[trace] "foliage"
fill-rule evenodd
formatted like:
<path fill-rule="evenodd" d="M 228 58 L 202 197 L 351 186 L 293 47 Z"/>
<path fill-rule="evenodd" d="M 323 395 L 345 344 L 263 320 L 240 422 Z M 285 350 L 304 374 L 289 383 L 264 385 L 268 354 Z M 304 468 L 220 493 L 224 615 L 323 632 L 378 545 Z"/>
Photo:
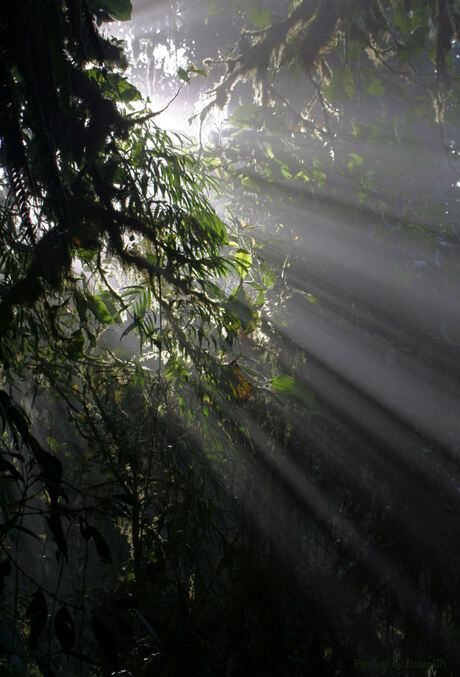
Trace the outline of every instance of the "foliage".
<path fill-rule="evenodd" d="M 238 400 L 234 372 L 222 357 L 231 348 L 241 322 L 216 280 L 238 271 L 241 260 L 220 254 L 227 239 L 226 228 L 204 194 L 215 184 L 205 177 L 197 160 L 154 125 L 151 114 L 135 114 L 130 106 L 141 95 L 121 74 L 127 63 L 118 42 L 101 37 L 94 21 L 128 18 L 130 2 L 23 2 L 5 9 L 1 25 L 2 109 L 0 123 L 3 175 L 1 286 L 0 302 L 2 379 L 0 410 L 3 426 L 2 449 L 2 580 L 21 577 L 21 588 L 5 586 L 7 600 L 1 650 L 23 669 L 34 664 L 45 674 L 77 669 L 76 664 L 117 665 L 139 636 L 123 639 L 120 658 L 112 646 L 127 622 L 115 614 L 109 622 L 103 603 L 86 610 L 99 569 L 87 583 L 86 572 L 94 547 L 103 568 L 115 563 L 112 547 L 125 548 L 124 560 L 132 563 L 124 578 L 142 589 L 146 563 L 154 558 L 154 543 L 161 544 L 163 528 L 171 532 L 167 546 L 173 548 L 175 531 L 188 541 L 191 535 L 177 526 L 183 472 L 196 465 L 197 482 L 201 483 L 198 458 L 187 462 L 169 452 L 173 433 L 185 435 L 193 422 L 194 435 L 208 435 L 208 412 Z M 119 341 L 137 333 L 141 354 L 133 359 L 109 330 L 120 325 Z M 29 546 L 46 560 L 42 572 L 26 556 Z M 82 583 L 73 589 L 66 572 L 84 571 Z M 92 654 L 84 653 L 88 635 L 88 612 L 92 619 Z M 127 614 L 138 618 L 151 631 L 136 602 Z M 149 646 L 133 653 L 133 662 L 143 664 Z M 126 435 L 136 417 L 138 430 L 132 441 Z M 174 506 L 170 515 L 163 502 L 170 494 Z M 184 479 L 188 496 L 194 483 Z M 167 420 L 178 420 L 165 430 Z M 147 445 L 151 454 L 138 452 Z M 116 568 L 110 579 L 115 586 Z"/>
<path fill-rule="evenodd" d="M 205 150 L 223 181 L 235 225 L 231 243 L 251 255 L 252 265 L 244 280 L 261 322 L 244 334 L 243 349 L 251 365 L 262 371 L 279 397 L 276 408 L 264 398 L 250 401 L 248 426 L 255 446 L 254 484 L 258 485 L 252 511 L 260 546 L 258 559 L 266 571 L 262 611 L 277 626 L 277 649 L 260 660 L 257 648 L 270 633 L 250 604 L 244 619 L 247 642 L 241 637 L 242 665 L 289 674 L 341 674 L 366 668 L 366 656 L 373 655 L 388 675 L 400 657 L 424 656 L 426 673 L 430 668 L 429 654 L 443 656 L 436 669 L 450 675 L 457 659 L 451 638 L 458 621 L 458 609 L 449 590 L 458 590 L 458 576 L 441 553 L 444 547 L 434 534 L 443 532 L 446 549 L 454 559 L 458 473 L 458 427 L 454 413 L 458 396 L 458 323 L 456 318 L 458 280 L 458 66 L 458 9 L 455 3 L 402 2 L 382 3 L 269 3 L 251 3 L 265 20 L 257 27 L 242 3 L 207 3 L 209 28 L 230 36 L 216 58 L 200 39 L 190 50 L 196 63 L 207 55 L 208 82 L 215 82 L 200 116 L 203 123 L 215 105 L 228 113 L 231 127 L 215 131 Z M 416 609 L 402 591 L 411 587 L 421 606 Z"/>
<path fill-rule="evenodd" d="M 229 125 L 193 157 L 181 138 L 159 130 L 133 81 L 119 42 L 102 37 L 100 22 L 130 17 L 130 0 L 22 1 L 3 10 L 0 25 L 2 198 L 0 280 L 1 435 L 0 580 L 3 608 L 0 635 L 1 667 L 12 674 L 257 675 L 349 674 L 363 672 L 370 657 L 391 675 L 397 662 L 422 660 L 425 673 L 451 674 L 457 660 L 458 604 L 453 593 L 457 590 L 458 456 L 454 402 L 457 329 L 449 303 L 458 282 L 455 175 L 457 159 L 457 3 L 414 0 L 382 2 L 175 2 L 167 9 L 160 37 L 187 53 L 176 77 L 194 92 L 201 81 L 214 89 L 200 116 L 203 123 L 214 105 L 228 105 Z M 229 209 L 226 226 L 209 200 L 210 191 Z M 206 40 L 186 12 L 197 10 Z"/>

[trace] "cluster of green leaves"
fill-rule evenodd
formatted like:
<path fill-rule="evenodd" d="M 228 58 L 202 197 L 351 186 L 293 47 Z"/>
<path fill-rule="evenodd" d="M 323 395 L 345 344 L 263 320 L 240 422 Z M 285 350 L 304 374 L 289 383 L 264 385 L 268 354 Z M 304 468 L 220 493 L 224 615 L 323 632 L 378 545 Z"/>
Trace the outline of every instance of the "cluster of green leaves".
<path fill-rule="evenodd" d="M 164 604 L 177 576 L 184 577 L 187 544 L 194 538 L 184 526 L 183 491 L 191 498 L 208 476 L 207 463 L 220 464 L 233 447 L 232 434 L 218 423 L 225 408 L 237 431 L 241 425 L 231 406 L 240 399 L 241 382 L 227 359 L 245 317 L 242 308 L 224 293 L 223 279 L 247 269 L 249 262 L 239 251 L 234 257 L 221 255 L 227 240 L 226 227 L 205 195 L 216 186 L 177 138 L 175 142 L 155 125 L 149 112 L 134 113 L 133 105 L 142 97 L 122 74 L 126 63 L 119 43 L 102 37 L 95 22 L 129 18 L 130 2 L 123 0 L 32 3 L 27 0 L 5 9 L 0 28 L 1 89 L 5 104 L 0 115 L 2 177 L 0 339 L 2 388 L 0 392 L 2 497 L 0 535 L 2 555 L 0 572 L 7 612 L 2 622 L 1 653 L 24 669 L 51 675 L 89 663 L 94 672 L 126 667 L 129 653 L 134 667 L 147 669 L 158 648 L 156 631 L 151 629 L 151 610 L 140 607 L 149 565 L 162 561 L 156 590 L 165 585 Z M 129 623 L 140 618 L 151 638 L 146 645 L 140 628 L 122 639 L 127 627 L 123 614 L 109 613 L 103 601 L 91 600 L 99 575 L 106 576 L 109 567 L 115 592 L 119 581 L 136 591 L 136 601 L 128 608 Z M 212 501 L 197 494 L 193 528 L 199 531 Z M 76 570 L 84 573 L 82 583 L 72 590 L 71 580 Z M 132 331 L 137 334 L 138 355 L 129 344 Z M 223 547 L 217 545 L 212 554 L 215 561 Z M 12 572 L 22 584 L 13 587 Z M 209 481 L 209 492 L 221 491 Z"/>

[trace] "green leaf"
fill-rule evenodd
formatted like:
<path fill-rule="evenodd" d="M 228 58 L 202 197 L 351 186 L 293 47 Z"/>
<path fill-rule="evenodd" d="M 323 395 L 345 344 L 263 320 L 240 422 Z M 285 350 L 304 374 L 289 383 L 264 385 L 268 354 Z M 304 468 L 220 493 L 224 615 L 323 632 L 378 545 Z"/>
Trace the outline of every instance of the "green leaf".
<path fill-rule="evenodd" d="M 275 156 L 272 149 L 271 144 L 267 143 L 269 142 L 264 142 L 263 144 L 266 151 L 267 156 L 271 159 L 275 159 Z"/>
<path fill-rule="evenodd" d="M 168 380 L 175 381 L 177 385 L 185 382 L 190 376 L 189 372 L 182 360 L 178 358 L 171 356 L 168 360 L 165 366 L 165 375 Z"/>
<path fill-rule="evenodd" d="M 179 68 L 178 71 L 178 75 L 181 80 L 187 83 L 190 83 L 190 78 L 187 71 L 185 69 L 181 68 Z"/>
<path fill-rule="evenodd" d="M 272 270 L 267 269 L 264 273 L 263 278 L 263 284 L 267 287 L 271 287 L 273 286 L 275 282 L 276 276 L 275 272 Z"/>
<path fill-rule="evenodd" d="M 102 294 L 96 295 L 87 295 L 87 302 L 88 306 L 95 316 L 97 320 L 105 324 L 113 324 L 115 321 L 112 315 L 109 311 L 103 299 Z"/>
<path fill-rule="evenodd" d="M 348 156 L 350 157 L 350 161 L 347 163 L 347 167 L 349 170 L 353 170 L 354 168 L 359 167 L 363 164 L 363 158 L 361 155 L 354 153 L 349 153 Z"/>
<path fill-rule="evenodd" d="M 242 128 L 248 128 L 255 124 L 259 115 L 261 111 L 261 107 L 255 104 L 245 104 L 238 107 L 233 113 L 229 121 L 235 126 Z"/>
<path fill-rule="evenodd" d="M 119 324 L 123 324 L 120 316 L 122 309 L 119 304 L 119 300 L 114 296 L 112 292 L 107 289 L 102 291 L 101 293 L 97 295 L 103 302 L 107 308 L 112 317 L 112 320 Z"/>
<path fill-rule="evenodd" d="M 201 224 L 209 233 L 217 244 L 222 245 L 227 243 L 227 230 L 224 223 L 215 212 L 208 211 L 196 216 L 197 220 L 199 220 Z"/>
<path fill-rule="evenodd" d="M 301 180 L 305 183 L 310 182 L 310 177 L 302 170 L 298 172 L 295 177 L 296 179 Z"/>
<path fill-rule="evenodd" d="M 126 21 L 131 19 L 132 5 L 130 0 L 88 0 L 88 5 L 95 9 L 101 9 L 108 13 L 112 18 L 121 21 Z"/>
<path fill-rule="evenodd" d="M 87 249 L 89 248 L 78 247 L 77 252 L 77 256 L 80 261 L 87 264 L 91 262 L 98 254 L 98 248 Z"/>
<path fill-rule="evenodd" d="M 284 396 L 291 397 L 307 409 L 311 409 L 314 402 L 314 394 L 303 386 L 299 381 L 287 375 L 281 375 L 271 380 L 270 384 L 273 389 Z"/>
<path fill-rule="evenodd" d="M 206 166 L 210 168 L 211 169 L 216 169 L 222 166 L 222 162 L 221 158 L 216 157 L 212 157 L 210 158 L 206 158 L 205 160 Z"/>
<path fill-rule="evenodd" d="M 178 69 L 178 74 L 179 78 L 185 82 L 190 83 L 190 74 L 194 74 L 199 75 L 202 77 L 207 77 L 207 71 L 204 69 L 198 69 L 196 65 L 190 64 L 186 69 L 182 68 L 182 67 Z"/>
<path fill-rule="evenodd" d="M 245 277 L 249 271 L 252 263 L 252 257 L 249 252 L 243 249 L 238 249 L 235 255 L 235 260 L 236 258 L 238 272 L 241 278 Z"/>
<path fill-rule="evenodd" d="M 107 73 L 98 68 L 92 68 L 85 72 L 89 77 L 97 82 L 103 94 L 111 99 L 125 103 L 141 100 L 142 96 L 138 89 L 125 78 L 117 73 Z"/>
<path fill-rule="evenodd" d="M 368 93 L 374 96 L 380 97 L 384 95 L 386 90 L 380 78 L 373 78 L 367 89 Z"/>
<path fill-rule="evenodd" d="M 138 101 L 142 98 L 141 94 L 137 88 L 133 85 L 125 78 L 116 74 L 112 74 L 111 77 L 114 82 L 114 90 L 116 90 L 117 96 L 116 98 L 125 103 L 133 101 Z"/>
<path fill-rule="evenodd" d="M 324 186 L 326 182 L 326 175 L 325 173 L 321 171 L 313 170 L 312 175 L 312 177 L 315 182 L 320 187 Z"/>
<path fill-rule="evenodd" d="M 281 172 L 284 178 L 288 180 L 292 179 L 292 175 L 287 165 L 285 164 L 284 163 L 281 167 Z"/>
<path fill-rule="evenodd" d="M 260 9 L 253 5 L 249 5 L 246 9 L 246 13 L 249 19 L 253 25 L 260 29 L 264 29 L 269 27 L 271 22 L 271 11 L 266 9 Z"/>
<path fill-rule="evenodd" d="M 253 180 L 250 176 L 245 176 L 241 181 L 242 184 L 244 188 L 252 192 L 256 192 L 259 190 L 259 186 L 257 182 Z"/>

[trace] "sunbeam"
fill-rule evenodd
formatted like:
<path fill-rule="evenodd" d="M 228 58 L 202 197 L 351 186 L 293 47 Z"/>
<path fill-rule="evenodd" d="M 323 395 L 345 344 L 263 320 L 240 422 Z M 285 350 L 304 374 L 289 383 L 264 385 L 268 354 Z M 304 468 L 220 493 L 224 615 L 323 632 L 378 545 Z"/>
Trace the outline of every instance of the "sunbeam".
<path fill-rule="evenodd" d="M 459 235 L 460 11 L 457 0 L 294 0 L 171 0 L 46 0 L 18 0 L 0 9 L 0 520 L 0 674 L 63 677 L 204 677 L 281 677 L 418 674 L 428 677 L 454 677 L 459 664 L 460 371 Z"/>

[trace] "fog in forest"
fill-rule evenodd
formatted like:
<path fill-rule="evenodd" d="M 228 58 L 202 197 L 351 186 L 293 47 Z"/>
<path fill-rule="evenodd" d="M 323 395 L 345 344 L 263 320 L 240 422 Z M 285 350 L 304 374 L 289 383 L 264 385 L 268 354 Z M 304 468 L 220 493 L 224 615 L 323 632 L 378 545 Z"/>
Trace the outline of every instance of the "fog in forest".
<path fill-rule="evenodd" d="M 460 9 L 456 0 L 371 2 L 252 0 L 135 1 L 121 0 L 47 3 L 56 9 L 34 10 L 44 48 L 38 48 L 24 0 L 17 17 L 9 10 L 0 26 L 2 85 L 9 102 L 0 118 L 2 141 L 1 377 L 0 412 L 3 428 L 0 482 L 2 615 L 0 622 L 0 673 L 7 675 L 137 675 L 237 677 L 247 675 L 454 675 L 460 662 L 458 591 L 460 337 L 458 204 L 459 186 Z M 36 54 L 35 76 L 4 26 L 25 27 L 24 54 Z"/>

